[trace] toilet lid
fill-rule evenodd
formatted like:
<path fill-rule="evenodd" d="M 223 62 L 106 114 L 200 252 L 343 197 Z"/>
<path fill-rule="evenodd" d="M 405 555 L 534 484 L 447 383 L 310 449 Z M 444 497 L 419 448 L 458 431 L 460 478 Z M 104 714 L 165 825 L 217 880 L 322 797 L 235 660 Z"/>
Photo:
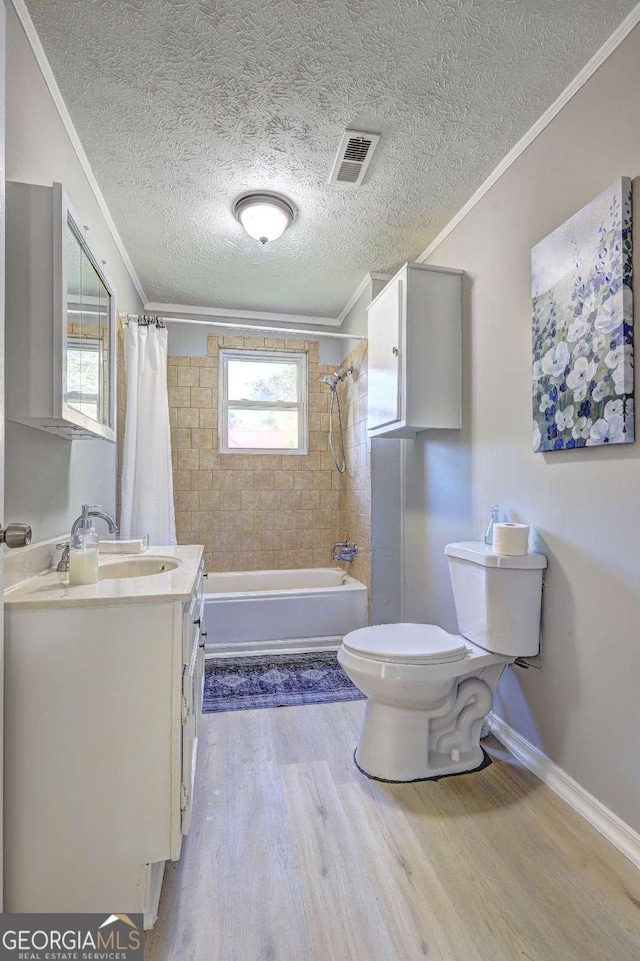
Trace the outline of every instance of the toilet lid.
<path fill-rule="evenodd" d="M 359 629 L 346 635 L 343 640 L 344 647 L 356 654 L 378 660 L 397 663 L 428 664 L 446 663 L 461 660 L 468 650 L 463 638 L 449 634 L 439 627 L 434 625 L 404 623 L 381 625 Z"/>

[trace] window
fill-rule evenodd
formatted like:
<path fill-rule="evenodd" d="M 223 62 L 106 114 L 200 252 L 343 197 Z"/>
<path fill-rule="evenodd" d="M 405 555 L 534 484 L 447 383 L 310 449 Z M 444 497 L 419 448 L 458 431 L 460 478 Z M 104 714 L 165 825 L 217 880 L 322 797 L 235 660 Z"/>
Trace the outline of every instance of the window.
<path fill-rule="evenodd" d="M 281 453 L 307 454 L 306 400 L 307 390 L 307 359 L 305 353 L 284 353 L 223 349 L 220 353 L 220 452 L 245 452 L 266 453 L 277 451 Z"/>

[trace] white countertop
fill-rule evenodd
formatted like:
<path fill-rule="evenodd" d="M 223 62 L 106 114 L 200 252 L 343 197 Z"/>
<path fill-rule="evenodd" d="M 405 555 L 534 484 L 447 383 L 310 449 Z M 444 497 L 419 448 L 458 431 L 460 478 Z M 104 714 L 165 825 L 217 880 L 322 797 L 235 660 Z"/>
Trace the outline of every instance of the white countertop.
<path fill-rule="evenodd" d="M 177 559 L 180 564 L 174 569 L 166 572 L 141 576 L 104 579 L 95 584 L 70 587 L 64 585 L 69 575 L 50 570 L 30 577 L 13 585 L 4 592 L 4 603 L 6 612 L 53 609 L 60 610 L 75 607 L 81 608 L 188 601 L 192 594 L 204 550 L 201 545 L 151 547 L 145 554 L 108 554 L 100 556 L 99 564 L 101 568 L 119 561 L 128 561 L 153 557 Z"/>

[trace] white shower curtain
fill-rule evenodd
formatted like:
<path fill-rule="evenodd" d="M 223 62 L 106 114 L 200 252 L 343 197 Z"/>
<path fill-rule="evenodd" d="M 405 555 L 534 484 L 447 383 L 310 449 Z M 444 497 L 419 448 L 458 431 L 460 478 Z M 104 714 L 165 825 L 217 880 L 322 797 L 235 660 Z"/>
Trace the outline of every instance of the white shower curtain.
<path fill-rule="evenodd" d="M 176 541 L 167 381 L 168 331 L 153 324 L 145 326 L 131 320 L 124 329 L 124 346 L 127 387 L 127 397 L 121 495 L 121 537 L 129 539 L 149 535 L 149 543 L 156 545 L 173 545 Z"/>

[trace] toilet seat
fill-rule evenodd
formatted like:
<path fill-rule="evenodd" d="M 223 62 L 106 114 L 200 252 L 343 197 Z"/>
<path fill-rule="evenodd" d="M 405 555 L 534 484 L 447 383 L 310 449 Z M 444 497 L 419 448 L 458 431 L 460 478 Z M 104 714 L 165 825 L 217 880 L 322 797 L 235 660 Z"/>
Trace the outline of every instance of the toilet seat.
<path fill-rule="evenodd" d="M 469 653 L 469 649 L 461 636 L 452 635 L 435 625 L 403 623 L 380 625 L 360 629 L 347 634 L 342 641 L 345 649 L 358 656 L 388 663 L 421 665 L 450 663 L 462 660 Z"/>

